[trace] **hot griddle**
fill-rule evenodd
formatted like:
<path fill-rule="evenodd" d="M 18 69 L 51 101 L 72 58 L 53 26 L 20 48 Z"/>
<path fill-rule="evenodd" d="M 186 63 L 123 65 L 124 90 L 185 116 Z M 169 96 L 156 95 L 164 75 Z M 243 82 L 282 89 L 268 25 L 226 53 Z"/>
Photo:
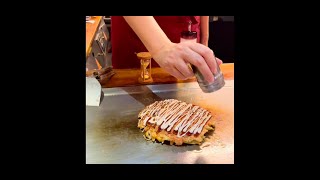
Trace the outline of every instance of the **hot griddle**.
<path fill-rule="evenodd" d="M 234 85 L 233 80 L 227 80 L 225 86 L 220 90 L 213 93 L 203 93 L 196 82 L 188 83 L 167 84 L 157 85 L 147 85 L 130 87 L 110 88 L 103 88 L 104 97 L 100 107 L 86 107 L 86 164 L 172 164 L 191 163 L 200 164 L 234 164 Z M 144 140 L 143 134 L 137 126 L 138 120 L 138 113 L 146 106 L 156 101 L 173 98 L 200 106 L 209 110 L 213 115 L 216 121 L 215 131 L 208 134 L 208 137 L 202 146 L 196 145 L 173 146 Z"/>

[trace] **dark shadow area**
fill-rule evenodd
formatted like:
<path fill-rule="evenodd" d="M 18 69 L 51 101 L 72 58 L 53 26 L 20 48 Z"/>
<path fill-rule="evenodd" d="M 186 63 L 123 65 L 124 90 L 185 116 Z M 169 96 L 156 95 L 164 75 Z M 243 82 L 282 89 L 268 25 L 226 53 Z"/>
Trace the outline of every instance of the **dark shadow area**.
<path fill-rule="evenodd" d="M 213 130 L 211 130 L 204 134 L 206 138 L 209 138 L 213 136 L 215 129 Z"/>
<path fill-rule="evenodd" d="M 200 156 L 195 160 L 194 164 L 207 164 L 209 163 L 206 163 L 206 159 L 204 157 Z"/>
<path fill-rule="evenodd" d="M 234 63 L 235 55 L 235 49 L 234 45 L 235 37 L 234 38 L 235 31 L 234 22 L 232 21 L 227 21 L 219 20 L 221 21 L 217 21 L 209 22 L 209 38 L 208 45 L 214 52 L 217 57 L 221 59 L 225 63 Z"/>
<path fill-rule="evenodd" d="M 104 98 L 104 93 L 105 92 L 101 91 L 100 104 L 101 104 Z"/>

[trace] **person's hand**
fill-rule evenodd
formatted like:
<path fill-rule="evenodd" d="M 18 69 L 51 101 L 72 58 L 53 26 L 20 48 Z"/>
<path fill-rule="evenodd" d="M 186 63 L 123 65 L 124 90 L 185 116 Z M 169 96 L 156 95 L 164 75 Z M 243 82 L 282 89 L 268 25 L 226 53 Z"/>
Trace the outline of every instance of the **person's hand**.
<path fill-rule="evenodd" d="M 162 68 L 175 77 L 179 79 L 185 80 L 194 76 L 194 74 L 188 63 L 195 65 L 203 75 L 208 82 L 213 82 L 214 78 L 212 73 L 216 72 L 216 67 L 215 58 L 216 58 L 212 50 L 204 45 L 199 43 L 189 42 L 182 42 L 180 43 L 169 43 L 163 46 L 156 52 L 152 54 L 153 58 Z M 218 66 L 223 62 L 217 58 Z"/>

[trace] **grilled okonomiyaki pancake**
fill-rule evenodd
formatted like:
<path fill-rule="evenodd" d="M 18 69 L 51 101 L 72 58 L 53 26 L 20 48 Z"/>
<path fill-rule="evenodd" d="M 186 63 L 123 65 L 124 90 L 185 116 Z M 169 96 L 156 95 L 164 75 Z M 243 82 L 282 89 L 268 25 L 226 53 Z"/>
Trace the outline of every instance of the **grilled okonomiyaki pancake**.
<path fill-rule="evenodd" d="M 148 140 L 157 141 L 164 143 L 165 141 L 169 141 L 171 145 L 176 144 L 174 145 L 191 144 L 201 144 L 205 138 L 204 134 L 210 130 L 214 130 L 214 124 L 211 113 L 207 110 L 201 107 L 174 99 L 167 99 L 162 101 L 157 101 L 147 106 L 139 113 L 138 118 L 138 126 L 144 133 L 144 137 Z"/>

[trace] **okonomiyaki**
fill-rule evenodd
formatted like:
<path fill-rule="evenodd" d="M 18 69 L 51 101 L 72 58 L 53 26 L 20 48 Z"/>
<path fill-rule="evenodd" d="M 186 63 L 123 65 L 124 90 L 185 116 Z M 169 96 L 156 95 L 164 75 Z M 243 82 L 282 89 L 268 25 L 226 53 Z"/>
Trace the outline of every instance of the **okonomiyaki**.
<path fill-rule="evenodd" d="M 211 113 L 207 110 L 199 106 L 184 102 L 174 99 L 165 99 L 167 100 L 157 101 L 147 106 L 139 113 L 138 118 L 138 128 L 140 128 L 144 134 L 144 137 L 148 140 L 156 141 L 163 143 L 166 141 L 170 141 L 170 145 L 195 144 L 200 144 L 204 141 L 206 133 L 210 130 L 214 130 L 214 124 Z"/>

